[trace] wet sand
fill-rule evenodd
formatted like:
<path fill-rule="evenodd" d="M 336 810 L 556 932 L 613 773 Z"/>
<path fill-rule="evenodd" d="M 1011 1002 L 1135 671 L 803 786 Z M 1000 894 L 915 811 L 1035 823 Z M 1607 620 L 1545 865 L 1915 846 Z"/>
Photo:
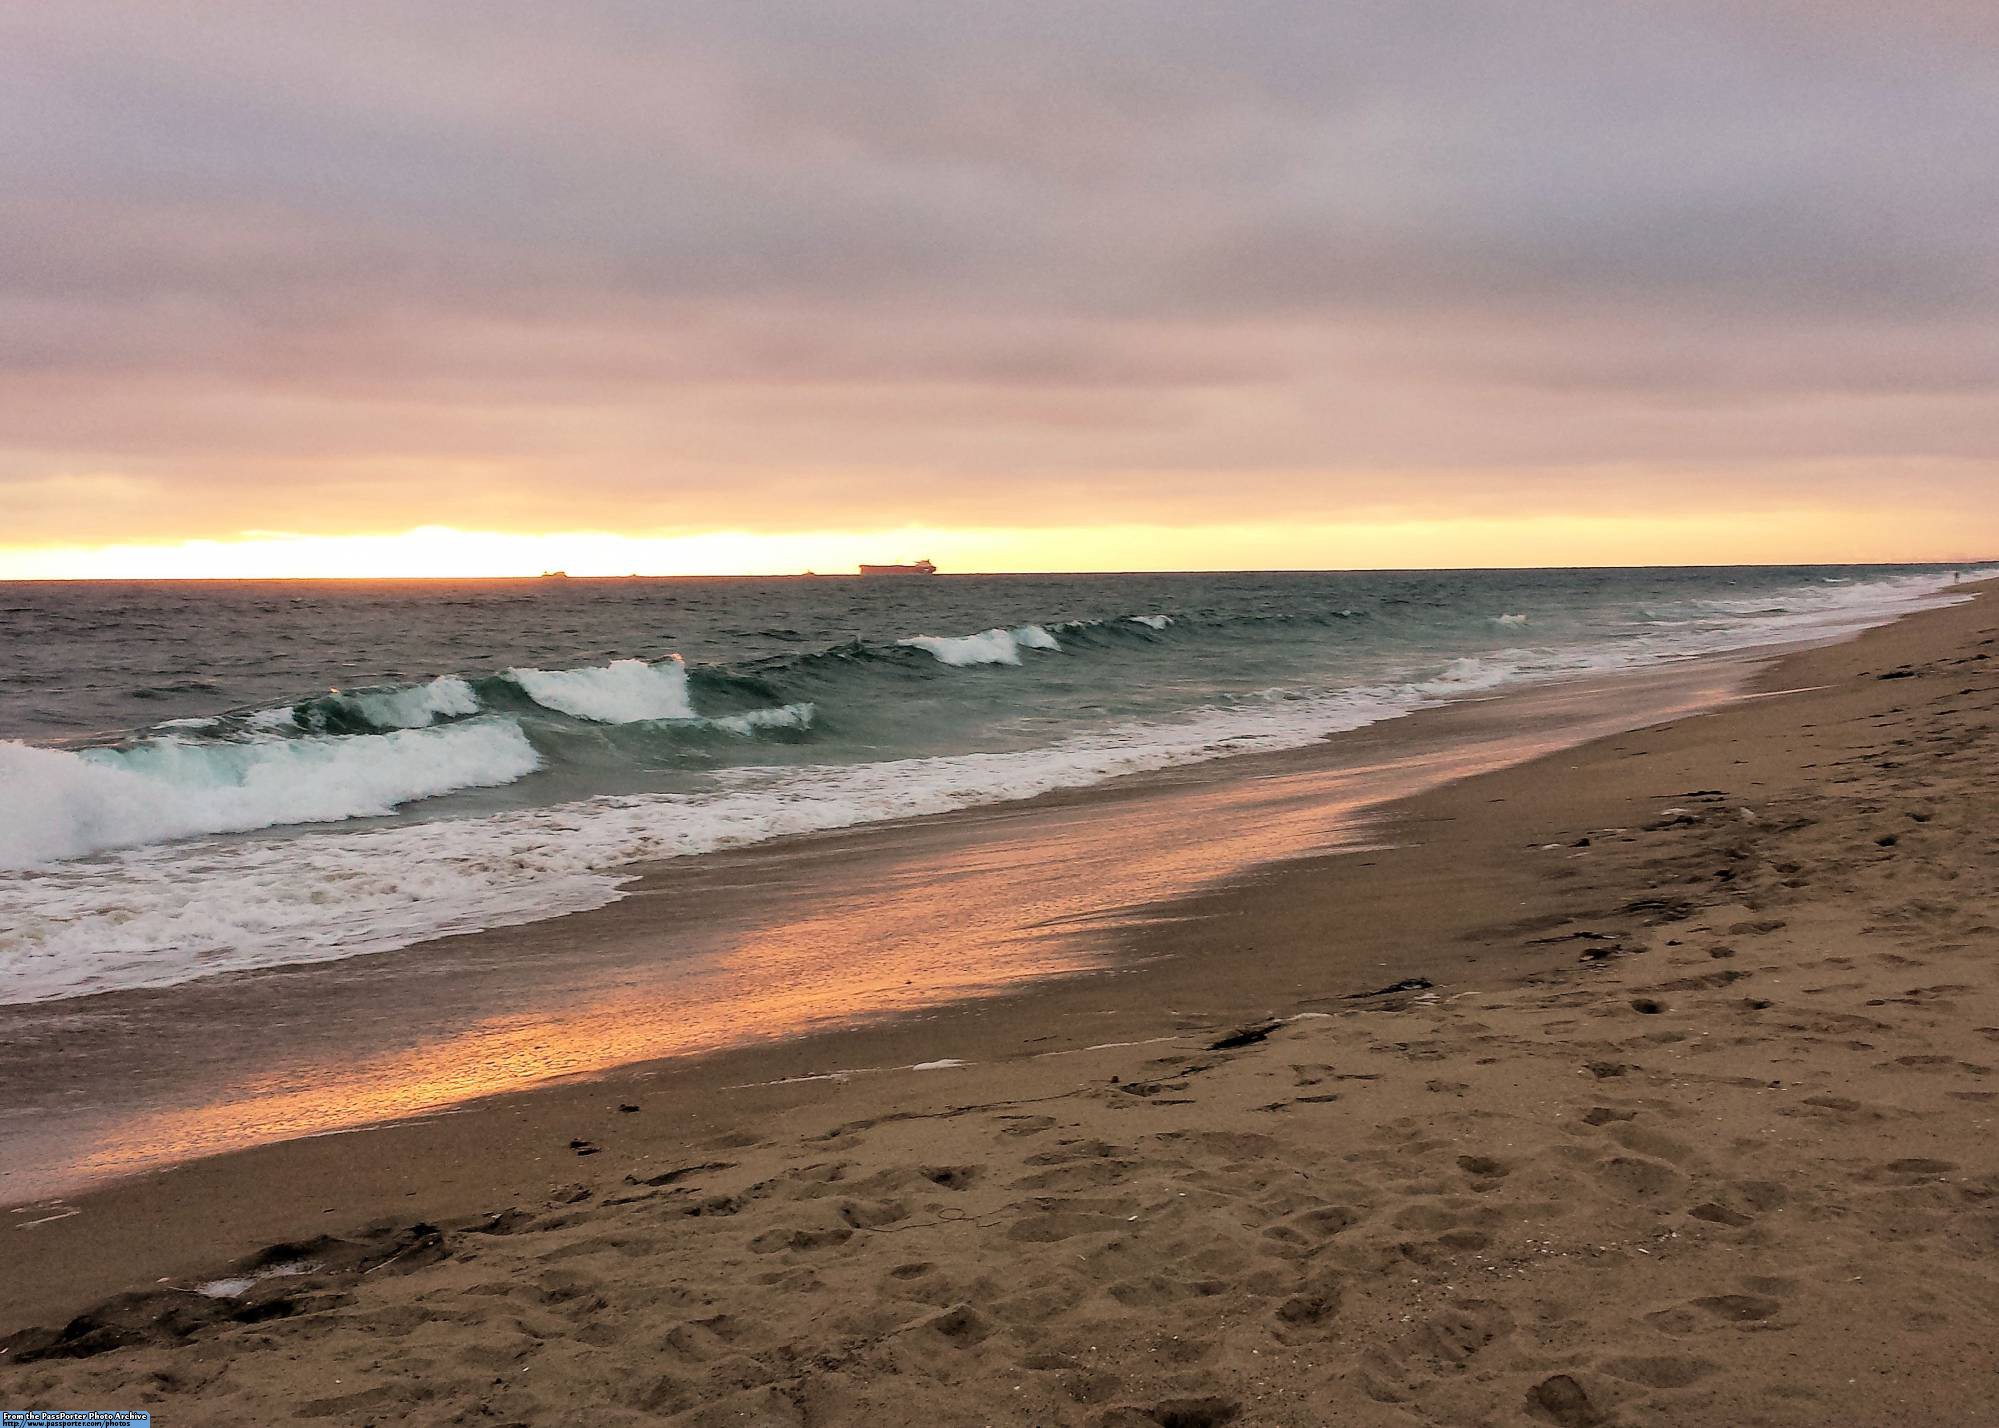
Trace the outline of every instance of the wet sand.
<path fill-rule="evenodd" d="M 1072 958 L 1069 978 L 868 1024 L 484 1101 L 449 1114 L 220 1155 L 8 1217 L 5 1314 L 0 1403 L 150 1405 L 163 1421 L 497 1422 L 1014 1423 L 1974 1423 L 1999 1413 L 1999 1177 L 1992 1068 L 1999 1040 L 1998 615 L 1988 598 L 1785 660 L 1759 677 L 1765 690 L 1797 689 L 1428 788 L 1369 823 L 1325 817 L 1327 772 L 1274 762 L 1253 779 L 1162 787 L 1132 802 L 1185 837 L 1144 839 L 1117 823 L 1068 872 L 1121 917 L 1078 937 L 1067 902 L 1022 956 Z M 889 881 L 925 911 L 905 935 L 979 921 L 998 826 L 1101 819 L 1085 799 L 994 817 L 936 862 Z M 1117 877 L 1119 848 L 1147 848 L 1172 889 L 1231 819 L 1213 859 L 1359 839 L 1368 850 L 1297 857 L 1162 905 Z M 617 1001 L 572 1039 L 627 1060 Z M 1376 761 L 1434 783 L 1448 738 Z M 212 1299 L 193 1285 L 274 1265 L 312 1266 Z M 671 892 L 604 910 L 637 937 Z M 824 853 L 838 877 L 886 854 L 853 841 Z"/>

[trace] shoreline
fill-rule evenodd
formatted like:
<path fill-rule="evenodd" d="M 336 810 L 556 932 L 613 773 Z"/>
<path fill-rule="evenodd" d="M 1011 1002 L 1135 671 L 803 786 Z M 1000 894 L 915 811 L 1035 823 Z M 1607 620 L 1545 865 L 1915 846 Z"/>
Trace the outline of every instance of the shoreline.
<path fill-rule="evenodd" d="M 246 1005 L 226 1014 L 241 1028 L 305 1000 L 317 1001 L 351 978 L 365 985 L 409 975 L 441 981 L 457 974 L 453 953 L 569 973 L 577 949 L 653 938 L 648 900 L 665 896 L 670 915 L 685 901 L 729 913 L 773 896 L 772 879 L 804 875 L 806 903 L 833 896 L 838 882 L 890 873 L 891 898 L 910 892 L 905 864 L 927 868 L 959 846 L 982 858 L 989 828 L 1165 805 L 1170 817 L 1232 815 L 1231 794 L 1298 782 L 1271 801 L 1281 810 L 1299 803 L 1335 806 L 1330 816 L 1303 829 L 1325 842 L 1301 847 L 1298 827 L 1287 824 L 1218 868 L 1204 845 L 1202 873 L 1153 897 L 1132 893 L 1132 869 L 1119 869 L 1118 896 L 1092 892 L 1062 951 L 999 981 L 908 1005 L 887 1004 L 837 1017 L 825 1026 L 786 1026 L 768 1036 L 617 1057 L 478 1095 L 452 1090 L 409 1108 L 303 1125 L 293 1133 L 94 1173 L 74 1184 L 12 1192 L 0 1173 L 0 1213 L 72 1201 L 138 1177 L 166 1175 L 206 1159 L 265 1150 L 321 1135 L 375 1132 L 423 1117 L 458 1114 L 490 1102 L 731 1059 L 757 1068 L 774 1056 L 779 1075 L 746 1069 L 751 1085 L 815 1076 L 837 1063 L 842 1038 L 878 1038 L 963 1013 L 982 1018 L 983 1006 L 1061 994 L 1064 983 L 1119 976 L 1189 949 L 1173 944 L 1172 921 L 1205 922 L 1247 915 L 1239 896 L 1292 864 L 1337 861 L 1392 830 L 1424 796 L 1646 727 L 1710 713 L 1778 690 L 1788 663 L 1954 607 L 1921 610 L 1852 635 L 1687 658 L 1602 675 L 1560 678 L 1439 703 L 1296 748 L 1231 755 L 996 804 L 809 834 L 702 855 L 633 865 L 633 885 L 617 902 L 536 922 L 443 936 L 385 952 L 257 969 L 188 983 L 114 990 L 62 1001 L 0 1006 L 13 1060 L 0 1060 L 0 1081 L 20 1087 L 24 1068 L 44 1049 L 32 1023 L 51 1011 L 64 1028 L 66 1058 L 90 1042 L 78 1030 L 102 1022 L 104 1049 L 128 1066 L 127 1042 L 149 1014 L 179 1017 L 176 1001 L 212 995 Z M 1172 806 L 1191 793 L 1191 810 Z"/>
<path fill-rule="evenodd" d="M 733 1178 L 739 1166 L 767 1166 L 814 1142 L 861 1158 L 866 1129 L 943 1115 L 939 1133 L 955 1140 L 983 1106 L 1082 1101 L 1112 1114 L 1198 1118 L 1208 1107 L 1179 1095 L 1193 1073 L 1134 1079 L 1170 1045 L 1173 1063 L 1211 1059 L 1210 1047 L 1247 1025 L 1240 1067 L 1270 1040 L 1334 1035 L 1382 1016 L 1441 1018 L 1457 1003 L 1542 987 L 1559 1000 L 1597 995 L 1576 979 L 1636 976 L 1678 941 L 1661 937 L 1729 891 L 1661 895 L 1657 842 L 1705 834 L 1723 809 L 1708 791 L 1764 803 L 1818 792 L 1824 773 L 1790 747 L 1811 727 L 1866 735 L 1913 685 L 1887 681 L 1895 666 L 1949 657 L 1992 620 L 1990 584 L 1965 587 L 1980 598 L 1780 658 L 1755 681 L 1766 697 L 1600 740 L 1416 794 L 1386 810 L 1384 845 L 1366 853 L 1297 857 L 1134 918 L 1111 933 L 1128 965 L 864 1028 L 707 1057 L 698 1068 L 656 1064 L 465 1106 L 452 1114 L 234 1153 L 77 1196 L 72 1217 L 8 1231 L 17 1286 L 0 1332 L 52 1322 L 125 1286 L 203 1275 L 263 1245 L 355 1232 L 368 1221 L 425 1222 L 463 1239 L 483 1214 L 550 1215 L 579 1186 L 593 1212 L 610 1217 L 628 1179 L 670 1200 L 678 1184 Z M 714 1091 L 753 1075 L 822 1076 L 845 1069 L 846 1077 Z M 803 1263 L 811 1247 L 792 1245 L 774 1263 Z M 1344 1090 L 1298 1100 L 1332 1107 Z M 1629 1155 L 1670 1164 L 1658 1147 Z M 357 1136 L 376 1155 L 357 1165 Z"/>
<path fill-rule="evenodd" d="M 1295 859 L 1353 851 L 1397 804 L 1436 787 L 1625 730 L 1732 703 L 1785 647 L 1713 655 L 1469 696 L 1284 750 L 1240 754 L 956 812 L 804 835 L 701 856 L 634 865 L 634 884 L 613 904 L 526 924 L 447 936 L 399 949 L 0 1009 L 0 1078 L 26 1131 L 0 1132 L 0 1210 L 66 1201 L 115 1182 L 261 1146 L 456 1112 L 485 1100 L 736 1054 L 750 1080 L 785 1080 L 807 1050 L 839 1058 L 839 1037 L 885 1032 L 898 1020 L 936 1018 L 979 1001 L 1018 998 L 1064 980 L 1128 974 L 1151 958 L 1123 932 L 1147 927 L 1165 909 Z M 704 987 L 699 974 L 713 961 L 747 963 L 741 986 Z M 152 1099 L 115 1100 L 130 1083 L 162 1084 Z M 769 986 L 824 979 L 771 1003 Z M 953 884 L 948 908 L 923 891 L 937 881 Z M 782 1075 L 757 1070 L 776 1055 Z M 663 945 L 669 967 L 650 970 Z"/>
<path fill-rule="evenodd" d="M 1603 583 L 1568 572 L 1457 589 L 1449 616 L 1427 606 L 1435 580 L 1233 588 L 1241 612 L 1190 606 L 1180 627 L 1163 615 L 1059 617 L 1082 600 L 1140 609 L 1173 603 L 1171 584 L 1093 596 L 1058 585 L 1037 595 L 956 600 L 932 622 L 918 608 L 868 615 L 869 636 L 849 648 L 822 609 L 804 631 L 767 632 L 733 654 L 715 630 L 688 632 L 696 664 L 652 661 L 650 675 L 606 651 L 647 647 L 641 638 L 539 658 L 567 666 L 523 676 L 552 706 L 508 674 L 440 648 L 395 673 L 357 668 L 350 650 L 288 659 L 266 685 L 224 681 L 204 703 L 149 685 L 84 697 L 74 718 L 0 691 L 20 747 L 0 739 L 0 782 L 27 776 L 37 799 L 0 848 L 0 920 L 11 924 L 0 1002 L 68 1000 L 382 951 L 466 930 L 513 926 L 616 901 L 628 869 L 651 858 L 1004 802 L 1260 749 L 1314 746 L 1328 735 L 1480 691 L 1735 650 L 1749 643 L 1812 642 L 1939 598 L 1950 576 L 1931 568 L 1869 577 L 1840 569 Z M 1033 606 L 1071 642 L 1060 659 L 1020 658 L 1011 634 L 889 635 L 882 630 L 975 628 L 1007 606 Z M 607 677 L 639 684 L 582 715 L 558 708 Z M 107 774 L 139 775 L 116 786 L 146 817 L 121 820 Z M 956 723 L 971 710 L 995 722 L 992 737 L 969 737 Z M 30 688 L 62 680 L 55 667 L 21 673 Z M 1023 623 L 1021 638 L 1042 649 L 1055 636 Z M 274 629 L 280 643 L 312 647 L 310 635 Z M 302 695 L 329 679 L 346 690 Z"/>

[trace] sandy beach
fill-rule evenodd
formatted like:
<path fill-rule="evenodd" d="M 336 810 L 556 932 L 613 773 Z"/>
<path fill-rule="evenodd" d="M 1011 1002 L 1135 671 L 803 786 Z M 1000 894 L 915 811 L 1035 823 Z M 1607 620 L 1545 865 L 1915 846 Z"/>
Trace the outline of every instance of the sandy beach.
<path fill-rule="evenodd" d="M 450 1062 L 424 1101 L 383 1047 L 374 1115 L 331 1116 L 350 1084 L 297 1085 L 281 1138 L 14 1208 L 0 1229 L 0 1407 L 149 1407 L 161 1424 L 357 1423 L 1317 1425 L 1980 1424 L 1999 1415 L 1999 613 L 1988 585 L 1976 598 L 1754 671 L 1752 698 L 1530 757 L 1436 768 L 1359 821 L 1317 818 L 1333 797 L 1302 762 L 1273 760 L 1194 790 L 1213 822 L 1160 803 L 1190 836 L 1145 844 L 1199 864 L 1205 827 L 1251 871 L 1170 901 L 1114 881 L 1115 860 L 1077 865 L 1089 897 L 1045 909 L 1062 941 L 1026 948 L 1018 986 L 971 999 L 916 953 L 881 964 L 881 986 L 932 978 L 899 1016 L 695 1056 L 606 1003 L 571 1024 L 579 1053 L 562 1085 L 467 1102 L 470 1070 Z M 934 919 L 979 918 L 912 829 L 827 845 L 829 859 L 906 859 L 898 885 Z M 657 895 L 518 933 L 526 939 L 641 937 L 684 873 L 662 872 Z M 1357 734 L 1423 769 L 1425 720 L 1461 750 L 1473 704 Z M 1057 821 L 1082 799 L 1044 801 L 1019 817 Z M 79 1065 L 105 1029 L 78 1023 Z"/>

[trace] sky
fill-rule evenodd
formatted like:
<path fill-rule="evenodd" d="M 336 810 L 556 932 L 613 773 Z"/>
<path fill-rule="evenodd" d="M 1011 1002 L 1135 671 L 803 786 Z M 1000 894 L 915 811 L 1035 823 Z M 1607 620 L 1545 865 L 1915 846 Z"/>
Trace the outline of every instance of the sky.
<path fill-rule="evenodd" d="M 929 556 L 949 569 L 1165 569 L 1963 559 L 1999 555 L 1999 14 L 1989 0 L 1520 0 L 1234 0 L 1230 3 L 905 0 L 687 5 L 668 0 L 0 2 L 0 577 L 787 572 Z"/>

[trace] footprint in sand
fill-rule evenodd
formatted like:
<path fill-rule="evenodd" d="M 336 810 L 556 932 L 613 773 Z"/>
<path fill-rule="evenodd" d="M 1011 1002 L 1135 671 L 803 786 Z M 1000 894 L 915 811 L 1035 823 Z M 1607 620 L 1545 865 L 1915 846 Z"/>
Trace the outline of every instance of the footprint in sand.
<path fill-rule="evenodd" d="M 1222 1428 L 1238 1419 L 1242 1407 L 1235 1400 L 1222 1397 L 1206 1397 L 1168 1400 L 1148 1408 L 1124 1407 L 1111 1410 L 1099 1420 L 1101 1428 Z"/>
<path fill-rule="evenodd" d="M 1707 1223 L 1733 1228 L 1746 1227 L 1754 1222 L 1753 1216 L 1730 1207 L 1718 1201 L 1710 1200 L 1691 1206 L 1688 1211 L 1689 1216 Z"/>
<path fill-rule="evenodd" d="M 1290 1343 L 1295 1336 L 1316 1334 L 1338 1315 L 1343 1301 L 1343 1284 L 1338 1276 L 1322 1271 L 1311 1278 L 1277 1307 L 1274 1314 L 1279 1338 Z"/>
<path fill-rule="evenodd" d="M 1615 1193 L 1626 1199 L 1653 1201 L 1673 1194 L 1685 1177 L 1671 1165 L 1637 1156 L 1615 1156 L 1601 1162 L 1595 1173 L 1598 1179 Z"/>
<path fill-rule="evenodd" d="M 788 1251 L 807 1252 L 840 1245 L 852 1237 L 854 1231 L 846 1225 L 820 1227 L 785 1227 L 764 1232 L 750 1240 L 748 1248 L 761 1255 Z"/>
<path fill-rule="evenodd" d="M 1570 1375 L 1562 1374 L 1543 1379 L 1528 1390 L 1526 1397 L 1527 1411 L 1535 1420 L 1554 1424 L 1561 1428 L 1594 1428 L 1605 1421 L 1580 1383 Z"/>
<path fill-rule="evenodd" d="M 1746 1294 L 1730 1294 L 1703 1298 L 1693 1301 L 1694 1307 L 1719 1319 L 1738 1324 L 1756 1324 L 1769 1320 L 1778 1314 L 1783 1306 L 1779 1300 L 1764 1295 Z"/>
<path fill-rule="evenodd" d="M 846 1226 L 858 1229 L 873 1229 L 908 1219 L 909 1211 L 907 1203 L 897 1200 L 879 1200 L 875 1201 L 844 1201 L 838 1209 L 839 1218 Z"/>

